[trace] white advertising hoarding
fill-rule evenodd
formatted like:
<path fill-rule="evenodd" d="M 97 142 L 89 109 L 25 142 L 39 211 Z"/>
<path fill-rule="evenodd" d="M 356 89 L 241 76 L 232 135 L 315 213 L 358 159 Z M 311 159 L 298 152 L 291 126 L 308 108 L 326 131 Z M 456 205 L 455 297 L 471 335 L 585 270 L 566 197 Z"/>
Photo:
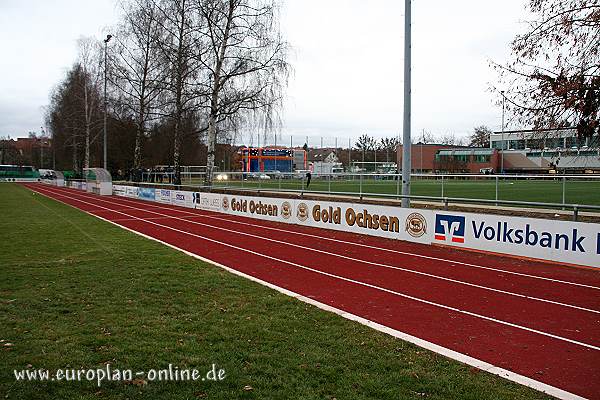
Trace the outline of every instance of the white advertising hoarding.
<path fill-rule="evenodd" d="M 266 220 L 363 234 L 426 244 L 438 244 L 572 264 L 600 267 L 600 224 L 549 220 L 508 216 L 416 209 L 404 209 L 400 207 L 339 202 L 304 200 L 230 195 L 170 190 L 170 204 Z M 157 191 L 156 201 L 167 202 L 166 194 Z M 117 186 L 116 194 L 123 195 L 123 189 Z M 127 197 L 129 191 L 128 186 L 125 191 Z"/>

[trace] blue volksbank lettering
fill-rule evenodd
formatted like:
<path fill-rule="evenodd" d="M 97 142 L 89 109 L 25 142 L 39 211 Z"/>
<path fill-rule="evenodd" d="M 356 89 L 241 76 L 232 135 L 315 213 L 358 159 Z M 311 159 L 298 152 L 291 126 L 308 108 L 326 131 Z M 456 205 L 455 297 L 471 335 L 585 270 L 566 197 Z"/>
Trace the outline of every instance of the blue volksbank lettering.
<path fill-rule="evenodd" d="M 524 229 L 509 228 L 508 223 L 499 221 L 496 226 L 486 225 L 484 221 L 480 222 L 478 226 L 475 221 L 472 221 L 473 232 L 476 239 L 484 238 L 489 241 L 494 240 L 500 242 L 514 244 L 521 244 L 529 246 L 538 246 L 548 248 L 561 249 L 567 251 L 573 251 L 586 252 L 582 244 L 586 236 L 579 236 L 578 231 L 575 227 L 570 234 L 557 233 L 553 234 L 545 231 L 539 232 L 531 228 L 531 224 L 526 224 Z M 598 251 L 600 255 L 600 233 L 598 236 Z"/>

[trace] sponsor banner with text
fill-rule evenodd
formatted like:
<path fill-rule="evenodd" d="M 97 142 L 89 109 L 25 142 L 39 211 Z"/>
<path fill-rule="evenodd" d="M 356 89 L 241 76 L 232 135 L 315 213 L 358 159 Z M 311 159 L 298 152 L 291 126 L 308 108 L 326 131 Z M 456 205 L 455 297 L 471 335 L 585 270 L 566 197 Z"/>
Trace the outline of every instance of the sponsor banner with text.
<path fill-rule="evenodd" d="M 127 190 L 127 186 L 121 185 L 113 185 L 113 194 L 115 195 L 122 196 L 126 196 Z"/>
<path fill-rule="evenodd" d="M 192 208 L 194 207 L 192 192 L 171 190 L 171 204 L 183 207 L 187 207 Z"/>
<path fill-rule="evenodd" d="M 600 224 L 549 220 L 508 216 L 466 213 L 437 212 L 435 216 L 434 243 L 450 245 L 487 251 L 589 266 L 600 267 Z"/>
<path fill-rule="evenodd" d="M 167 204 L 171 204 L 171 192 L 173 191 L 166 189 L 156 189 L 155 198 L 158 202 Z"/>
<path fill-rule="evenodd" d="M 246 196 L 238 196 L 220 195 L 220 211 L 225 213 L 282 222 L 286 222 L 297 223 L 291 218 L 291 214 L 293 207 L 293 200 L 282 199 L 278 198 L 270 198 Z"/>
<path fill-rule="evenodd" d="M 220 211 L 221 207 L 221 194 L 209 193 L 198 192 L 194 194 L 195 208 L 203 210 L 212 211 Z"/>
<path fill-rule="evenodd" d="M 259 197 L 222 195 L 221 212 L 288 223 L 359 233 L 413 242 L 439 244 L 565 263 L 600 267 L 600 224 L 549 220 L 509 216 L 412 209 L 404 209 L 399 207 L 307 200 L 290 200 Z"/>
<path fill-rule="evenodd" d="M 139 198 L 146 200 L 150 200 L 152 201 L 156 199 L 155 196 L 155 189 L 151 188 L 139 188 L 138 192 Z"/>
<path fill-rule="evenodd" d="M 404 209 L 399 207 L 337 202 L 273 198 L 178 191 L 170 190 L 170 204 L 260 219 L 336 230 L 428 244 L 438 244 L 573 264 L 600 267 L 600 224 L 549 220 L 508 216 L 413 209 Z M 156 200 L 161 199 L 157 191 Z M 119 187 L 119 193 L 123 193 L 123 189 Z M 130 190 L 126 187 L 125 194 Z"/>
<path fill-rule="evenodd" d="M 139 188 L 137 187 L 126 186 L 126 197 L 137 198 L 139 197 Z"/>

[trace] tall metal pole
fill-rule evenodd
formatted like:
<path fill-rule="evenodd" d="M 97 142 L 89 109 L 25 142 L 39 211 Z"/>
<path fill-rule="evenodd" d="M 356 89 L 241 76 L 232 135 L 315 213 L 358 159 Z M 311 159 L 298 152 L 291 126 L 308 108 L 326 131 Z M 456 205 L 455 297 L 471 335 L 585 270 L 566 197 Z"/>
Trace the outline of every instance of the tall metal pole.
<path fill-rule="evenodd" d="M 501 138 L 501 144 L 502 142 L 501 151 L 501 173 L 504 174 L 504 147 L 505 149 L 504 140 L 504 127 L 505 107 L 505 102 L 504 91 L 501 91 L 502 99 L 502 120 L 501 125 L 502 123 L 501 130 L 502 133 Z"/>
<path fill-rule="evenodd" d="M 406 196 L 410 195 L 411 152 L 411 63 L 411 0 L 405 0 L 405 31 L 404 54 L 404 108 L 403 131 L 403 146 L 402 169 L 402 194 Z M 402 207 L 406 208 L 410 207 L 410 199 L 402 197 Z"/>
<path fill-rule="evenodd" d="M 103 134 L 103 168 L 107 170 L 107 45 L 110 40 L 112 36 L 108 34 L 104 41 L 105 45 L 104 54 L 104 111 Z"/>
<path fill-rule="evenodd" d="M 51 137 L 52 155 L 52 169 L 55 170 L 56 170 L 55 156 L 55 143 L 54 134 L 54 130 L 52 130 Z M 48 132 L 47 125 L 46 127 L 46 132 Z"/>
<path fill-rule="evenodd" d="M 351 153 L 352 149 L 351 142 L 351 138 L 349 138 L 348 141 L 348 172 L 351 172 Z"/>

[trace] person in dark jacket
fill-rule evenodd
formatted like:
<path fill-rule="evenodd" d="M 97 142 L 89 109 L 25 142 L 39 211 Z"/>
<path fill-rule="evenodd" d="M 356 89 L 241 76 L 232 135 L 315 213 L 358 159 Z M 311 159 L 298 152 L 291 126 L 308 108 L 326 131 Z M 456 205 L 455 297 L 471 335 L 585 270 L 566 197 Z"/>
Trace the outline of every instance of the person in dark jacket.
<path fill-rule="evenodd" d="M 307 190 L 310 184 L 312 175 L 310 171 L 309 170 L 306 174 L 306 188 Z"/>

